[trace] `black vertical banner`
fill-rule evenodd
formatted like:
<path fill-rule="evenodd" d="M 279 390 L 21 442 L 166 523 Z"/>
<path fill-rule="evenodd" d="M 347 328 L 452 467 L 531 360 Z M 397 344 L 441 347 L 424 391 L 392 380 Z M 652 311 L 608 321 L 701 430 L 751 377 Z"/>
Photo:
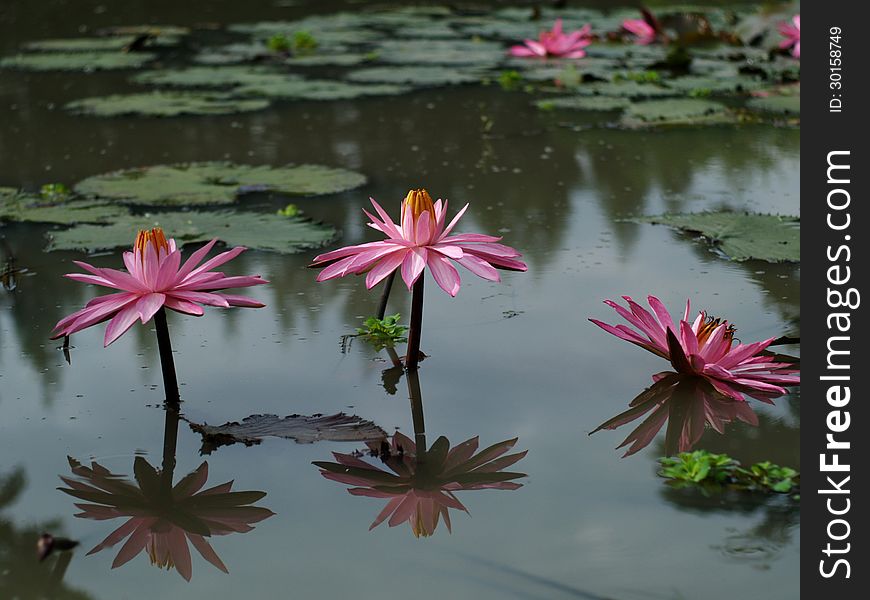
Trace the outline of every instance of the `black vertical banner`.
<path fill-rule="evenodd" d="M 870 258 L 868 250 L 870 170 L 867 116 L 870 105 L 867 80 L 870 67 L 867 32 L 863 24 L 867 5 L 853 0 L 804 1 L 802 19 L 808 26 L 801 53 L 801 195 L 802 266 L 801 283 L 802 315 L 801 466 L 801 589 L 803 598 L 849 600 L 869 597 L 870 567 L 866 559 L 870 536 L 866 528 L 868 477 L 865 461 L 869 461 L 870 415 L 860 382 L 869 365 L 864 359 L 868 327 L 864 299 L 866 273 Z"/>

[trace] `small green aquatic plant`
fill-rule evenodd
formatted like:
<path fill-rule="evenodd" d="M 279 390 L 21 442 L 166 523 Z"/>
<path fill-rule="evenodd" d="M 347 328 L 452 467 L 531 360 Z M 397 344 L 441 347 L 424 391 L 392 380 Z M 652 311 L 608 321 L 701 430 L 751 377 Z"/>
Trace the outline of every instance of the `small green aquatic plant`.
<path fill-rule="evenodd" d="M 647 70 L 643 71 L 631 71 L 622 73 L 618 73 L 613 76 L 613 82 L 628 81 L 633 81 L 639 83 L 659 83 L 662 79 L 660 74 L 654 70 Z"/>
<path fill-rule="evenodd" d="M 409 328 L 399 324 L 401 314 L 397 314 L 386 316 L 382 319 L 373 316 L 368 318 L 364 321 L 363 326 L 357 329 L 357 335 L 361 337 L 367 342 L 374 346 L 376 350 L 381 350 L 385 348 L 392 348 L 398 343 L 403 343 L 407 341 L 406 334 Z"/>
<path fill-rule="evenodd" d="M 301 30 L 294 32 L 292 42 L 292 50 L 295 52 L 303 52 L 315 50 L 319 45 L 315 37 L 308 31 Z"/>
<path fill-rule="evenodd" d="M 277 212 L 278 215 L 291 218 L 296 217 L 300 215 L 302 211 L 295 205 L 295 204 L 291 203 L 286 205 L 283 209 L 279 209 Z"/>
<path fill-rule="evenodd" d="M 497 79 L 497 81 L 503 90 L 512 91 L 518 88 L 523 83 L 523 77 L 517 70 L 508 70 L 500 73 Z"/>
<path fill-rule="evenodd" d="M 68 200 L 72 193 L 72 192 L 68 187 L 63 184 L 57 183 L 44 184 L 40 189 L 40 196 L 42 200 L 50 202 L 62 202 Z"/>
<path fill-rule="evenodd" d="M 286 34 L 274 34 L 267 39 L 266 44 L 267 48 L 272 52 L 280 53 L 283 52 L 290 52 L 292 48 L 292 41 Z"/>
<path fill-rule="evenodd" d="M 281 33 L 277 33 L 269 37 L 266 42 L 266 46 L 271 52 L 280 53 L 303 53 L 314 50 L 318 47 L 318 42 L 310 32 L 302 30 L 294 32 L 291 36 Z"/>
<path fill-rule="evenodd" d="M 736 460 L 726 454 L 716 454 L 703 450 L 681 453 L 673 457 L 664 457 L 659 459 L 661 466 L 658 475 L 667 479 L 669 484 L 677 488 L 700 487 L 705 491 L 724 488 L 765 493 L 798 493 L 800 473 L 790 467 L 782 467 L 767 461 L 759 462 L 745 468 Z"/>

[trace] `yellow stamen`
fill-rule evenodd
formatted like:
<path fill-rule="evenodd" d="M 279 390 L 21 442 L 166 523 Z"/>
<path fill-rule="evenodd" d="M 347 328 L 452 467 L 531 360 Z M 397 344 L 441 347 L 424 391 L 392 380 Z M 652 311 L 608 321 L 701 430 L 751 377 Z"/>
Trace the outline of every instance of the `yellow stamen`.
<path fill-rule="evenodd" d="M 416 538 L 422 537 L 430 537 L 433 532 L 427 531 L 423 521 L 422 511 L 419 506 L 416 512 L 416 517 L 412 523 L 412 530 Z"/>
<path fill-rule="evenodd" d="M 161 228 L 153 228 L 150 230 L 139 230 L 133 248 L 138 250 L 143 257 L 148 244 L 152 244 L 159 255 L 161 249 L 168 254 L 170 250 L 168 242 Z"/>
<path fill-rule="evenodd" d="M 720 326 L 725 326 L 724 339 L 728 342 L 729 348 L 733 342 L 734 334 L 736 330 L 733 325 L 728 324 L 728 322 L 720 318 L 715 318 L 703 313 L 704 322 L 700 325 L 697 336 L 699 347 L 703 347 L 714 331 Z"/>
<path fill-rule="evenodd" d="M 423 212 L 427 212 L 434 224 L 434 204 L 432 198 L 424 188 L 410 190 L 403 201 L 403 215 L 405 210 L 411 210 L 415 222 Z"/>

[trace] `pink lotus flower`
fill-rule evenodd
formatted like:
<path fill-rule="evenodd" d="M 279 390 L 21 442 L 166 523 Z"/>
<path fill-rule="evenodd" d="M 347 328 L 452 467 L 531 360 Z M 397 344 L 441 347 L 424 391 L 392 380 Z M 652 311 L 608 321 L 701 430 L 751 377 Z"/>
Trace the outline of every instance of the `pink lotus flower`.
<path fill-rule="evenodd" d="M 367 273 L 366 286 L 370 289 L 400 267 L 403 279 L 410 290 L 421 275 L 427 265 L 437 284 L 451 296 L 455 296 L 460 288 L 460 275 L 450 261 L 454 261 L 480 277 L 490 281 L 500 281 L 496 268 L 526 272 L 528 266 L 516 259 L 522 255 L 514 249 L 498 243 L 501 238 L 480 234 L 449 235 L 468 207 L 468 203 L 446 226 L 447 200 L 434 202 L 426 190 L 410 190 L 402 204 L 400 224 L 396 224 L 375 200 L 371 201 L 381 220 L 364 211 L 371 220 L 369 226 L 387 235 L 386 240 L 346 247 L 317 256 L 311 267 L 326 266 L 318 275 L 317 281 L 323 281 L 351 274 Z"/>
<path fill-rule="evenodd" d="M 591 28 L 589 24 L 585 25 L 582 29 L 574 31 L 568 34 L 563 33 L 562 18 L 556 20 L 552 30 L 541 32 L 538 40 L 528 39 L 524 40 L 523 45 L 512 46 L 509 51 L 512 56 L 525 57 L 543 57 L 581 58 L 586 55 L 584 48 L 591 44 Z"/>
<path fill-rule="evenodd" d="M 799 370 L 789 363 L 780 362 L 763 352 L 775 338 L 749 344 L 734 344 L 734 327 L 719 319 L 708 317 L 705 312 L 700 312 L 693 322 L 689 323 L 690 303 L 688 302 L 682 319 L 676 327 L 671 316 L 658 298 L 649 295 L 648 300 L 655 316 L 625 295 L 629 310 L 610 300 L 604 301 L 635 328 L 624 325 L 611 326 L 595 319 L 589 320 L 609 333 L 639 346 L 670 361 L 677 373 L 700 376 L 708 380 L 717 391 L 736 400 L 745 400 L 744 394 L 764 401 L 787 393 L 783 386 L 798 385 L 800 381 Z"/>
<path fill-rule="evenodd" d="M 451 532 L 449 509 L 469 510 L 453 495 L 455 491 L 485 489 L 515 490 L 523 486 L 512 481 L 526 474 L 502 471 L 522 459 L 528 451 L 503 455 L 516 444 L 517 438 L 496 444 L 476 454 L 478 438 L 474 437 L 450 449 L 449 442 L 443 435 L 422 456 L 418 455 L 415 442 L 397 431 L 393 437 L 391 445 L 382 458 L 392 473 L 380 469 L 352 455 L 333 453 L 338 463 L 314 462 L 325 478 L 352 486 L 348 490 L 352 495 L 388 499 L 388 503 L 368 529 L 373 529 L 389 518 L 388 524 L 391 528 L 408 521 L 415 536 L 432 536 L 442 518 Z M 378 444 L 371 444 L 372 450 L 379 450 Z"/>
<path fill-rule="evenodd" d="M 792 23 L 783 22 L 778 27 L 779 31 L 785 38 L 780 42 L 779 47 L 783 49 L 791 48 L 792 55 L 796 58 L 800 58 L 800 13 L 792 17 Z"/>
<path fill-rule="evenodd" d="M 600 425 L 592 433 L 605 429 L 612 430 L 636 420 L 649 413 L 648 417 L 627 436 L 618 448 L 631 444 L 623 457 L 634 454 L 648 445 L 667 421 L 664 455 L 669 456 L 691 450 L 700 440 L 708 425 L 720 434 L 725 434 L 725 425 L 737 419 L 753 426 L 758 426 L 758 419 L 749 403 L 735 400 L 721 394 L 704 378 L 671 373 L 657 375 L 655 384 L 635 398 L 630 404 L 630 408 Z"/>
<path fill-rule="evenodd" d="M 91 274 L 72 273 L 65 276 L 76 281 L 93 284 L 123 291 L 94 298 L 82 309 L 57 322 L 52 339 L 63 337 L 110 319 L 104 338 L 104 345 L 108 346 L 129 329 L 138 318 L 145 325 L 161 307 L 200 317 L 204 312 L 200 304 L 223 307 L 235 306 L 261 308 L 262 303 L 247 297 L 215 292 L 229 288 L 246 287 L 269 283 L 258 276 L 226 276 L 221 272 L 209 270 L 226 263 L 244 251 L 245 247 L 236 247 L 220 254 L 198 266 L 218 240 L 214 239 L 198 250 L 181 266 L 181 253 L 174 239 L 166 239 L 162 229 L 138 232 L 132 252 L 124 252 L 123 257 L 127 272 L 106 268 L 98 268 L 80 261 L 73 262 Z"/>
<path fill-rule="evenodd" d="M 75 504 L 82 512 L 75 517 L 102 520 L 130 517 L 126 522 L 110 534 L 87 554 L 93 554 L 127 540 L 115 558 L 111 568 L 121 567 L 145 549 L 153 565 L 168 569 L 176 568 L 182 577 L 189 581 L 192 575 L 189 541 L 204 559 L 226 574 L 227 568 L 206 539 L 211 536 L 250 532 L 253 525 L 274 515 L 270 510 L 250 505 L 264 497 L 266 493 L 258 491 L 232 492 L 232 481 L 201 491 L 208 478 L 208 464 L 204 463 L 172 487 L 170 473 L 159 472 L 142 457 L 137 457 L 134 469 L 137 486 L 95 463 L 89 468 L 70 458 L 71 471 L 80 479 L 60 477 L 70 488 L 58 488 L 63 492 L 87 502 Z"/>
<path fill-rule="evenodd" d="M 643 19 L 627 19 L 623 21 L 622 27 L 629 32 L 635 35 L 635 43 L 641 45 L 649 45 L 656 41 L 657 33 L 656 29 Z"/>

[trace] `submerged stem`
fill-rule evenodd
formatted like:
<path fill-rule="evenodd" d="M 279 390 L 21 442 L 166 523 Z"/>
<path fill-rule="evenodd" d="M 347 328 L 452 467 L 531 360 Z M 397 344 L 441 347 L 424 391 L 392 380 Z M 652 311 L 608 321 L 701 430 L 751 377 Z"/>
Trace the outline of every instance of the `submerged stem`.
<path fill-rule="evenodd" d="M 167 405 L 176 405 L 180 400 L 177 379 L 166 317 L 165 308 L 161 307 L 154 315 L 154 319 L 158 342 L 158 346 L 164 383 Z"/>
<path fill-rule="evenodd" d="M 378 308 L 377 317 L 380 321 L 384 319 L 387 305 L 396 273 L 394 270 L 385 280 L 384 286 Z"/>
<path fill-rule="evenodd" d="M 414 285 L 413 290 L 412 302 L 406 361 L 406 367 L 410 373 L 418 369 L 423 308 L 424 278 L 422 273 Z"/>

